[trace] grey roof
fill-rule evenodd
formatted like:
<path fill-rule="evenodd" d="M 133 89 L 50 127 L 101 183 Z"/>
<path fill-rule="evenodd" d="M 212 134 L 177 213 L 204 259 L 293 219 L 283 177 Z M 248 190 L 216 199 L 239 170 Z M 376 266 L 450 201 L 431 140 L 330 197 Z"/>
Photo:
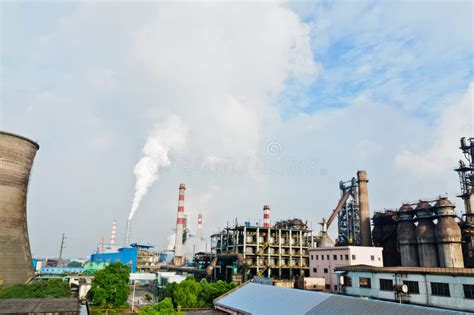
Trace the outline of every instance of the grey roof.
<path fill-rule="evenodd" d="M 46 313 L 67 312 L 70 314 L 74 314 L 76 311 L 78 315 L 80 311 L 80 307 L 78 299 L 74 298 L 36 298 L 32 299 L 0 299 L 0 314 L 37 313 Z"/>
<path fill-rule="evenodd" d="M 417 314 L 421 315 L 436 314 L 463 314 L 462 312 L 458 312 L 427 307 L 404 304 L 361 298 L 318 292 L 290 289 L 253 283 L 248 283 L 215 300 L 215 306 L 230 309 L 243 314 L 251 314 L 264 315 L 268 314 L 281 315 L 292 315 L 305 314 L 309 315 L 326 314 L 372 314 L 376 315 L 383 314 Z"/>

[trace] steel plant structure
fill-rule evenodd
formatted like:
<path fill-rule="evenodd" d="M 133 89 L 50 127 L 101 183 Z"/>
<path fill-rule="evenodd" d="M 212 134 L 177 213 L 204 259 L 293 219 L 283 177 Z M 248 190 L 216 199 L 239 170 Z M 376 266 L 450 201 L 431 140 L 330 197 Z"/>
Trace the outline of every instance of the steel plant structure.
<path fill-rule="evenodd" d="M 36 142 L 21 136 L 1 131 L 0 132 L 0 284 L 2 281 L 5 287 L 18 283 L 23 283 L 27 282 L 34 277 L 31 253 L 28 235 L 26 206 L 28 185 L 30 173 L 34 158 L 39 146 Z"/>

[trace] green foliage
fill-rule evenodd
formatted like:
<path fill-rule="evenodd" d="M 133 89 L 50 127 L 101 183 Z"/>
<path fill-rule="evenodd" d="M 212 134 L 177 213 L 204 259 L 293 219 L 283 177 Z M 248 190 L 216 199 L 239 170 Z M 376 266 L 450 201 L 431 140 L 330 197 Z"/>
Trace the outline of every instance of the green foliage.
<path fill-rule="evenodd" d="M 0 299 L 23 298 L 61 298 L 70 297 L 70 289 L 68 283 L 64 282 L 60 279 L 52 279 L 48 281 L 40 281 L 34 282 L 30 284 L 18 284 L 8 288 L 2 289 L 0 292 Z"/>
<path fill-rule="evenodd" d="M 213 305 L 213 300 L 223 294 L 236 287 L 236 283 L 227 283 L 223 281 L 212 282 L 208 282 L 204 279 L 197 283 L 193 277 L 189 277 L 177 285 L 177 283 L 170 283 L 160 292 L 161 298 L 171 298 L 174 306 L 184 308 L 209 307 Z"/>
<path fill-rule="evenodd" d="M 95 305 L 109 307 L 120 307 L 126 305 L 130 289 L 128 285 L 130 273 L 129 267 L 121 263 L 112 263 L 103 269 L 96 272 L 93 280 L 91 289 L 89 292 L 89 300 Z"/>
<path fill-rule="evenodd" d="M 67 265 L 67 267 L 82 267 L 83 264 L 81 262 L 77 261 L 70 261 Z"/>
<path fill-rule="evenodd" d="M 174 308 L 172 300 L 169 297 L 164 299 L 158 303 L 152 306 L 146 306 L 141 309 L 139 313 L 139 314 L 144 315 L 158 315 L 179 314 L 183 314 L 185 313 L 175 311 Z"/>

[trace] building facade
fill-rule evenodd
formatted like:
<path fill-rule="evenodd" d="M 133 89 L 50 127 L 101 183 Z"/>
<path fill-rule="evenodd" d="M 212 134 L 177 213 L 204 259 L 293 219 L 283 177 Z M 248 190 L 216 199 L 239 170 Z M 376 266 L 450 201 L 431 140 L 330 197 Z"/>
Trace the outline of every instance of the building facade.
<path fill-rule="evenodd" d="M 338 275 L 335 271 L 335 267 L 347 266 L 359 264 L 369 265 L 383 267 L 382 247 L 349 246 L 335 246 L 337 247 L 319 248 L 313 248 L 309 249 L 310 259 L 309 258 L 310 277 L 321 278 L 325 278 L 325 290 L 328 291 L 334 292 L 338 291 Z"/>
<path fill-rule="evenodd" d="M 356 266 L 347 266 L 336 268 L 342 278 L 340 291 L 347 295 L 368 297 L 371 298 L 430 306 L 472 312 L 474 312 L 474 270 L 463 268 L 437 268 L 415 267 L 376 267 L 370 266 L 358 265 Z M 403 294 L 397 293 L 394 289 L 396 285 L 403 285 L 404 283 L 408 289 L 408 294 Z"/>

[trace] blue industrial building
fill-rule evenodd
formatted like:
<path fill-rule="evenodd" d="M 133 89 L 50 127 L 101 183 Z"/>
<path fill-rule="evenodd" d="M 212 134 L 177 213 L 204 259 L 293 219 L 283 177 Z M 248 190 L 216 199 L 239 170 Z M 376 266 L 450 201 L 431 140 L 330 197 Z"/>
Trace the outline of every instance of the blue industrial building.
<path fill-rule="evenodd" d="M 124 247 L 117 250 L 119 251 L 100 253 L 95 253 L 91 255 L 91 262 L 98 264 L 103 263 L 107 264 L 116 262 L 120 262 L 129 266 L 130 266 L 132 272 L 136 272 L 137 268 L 138 247 Z"/>

